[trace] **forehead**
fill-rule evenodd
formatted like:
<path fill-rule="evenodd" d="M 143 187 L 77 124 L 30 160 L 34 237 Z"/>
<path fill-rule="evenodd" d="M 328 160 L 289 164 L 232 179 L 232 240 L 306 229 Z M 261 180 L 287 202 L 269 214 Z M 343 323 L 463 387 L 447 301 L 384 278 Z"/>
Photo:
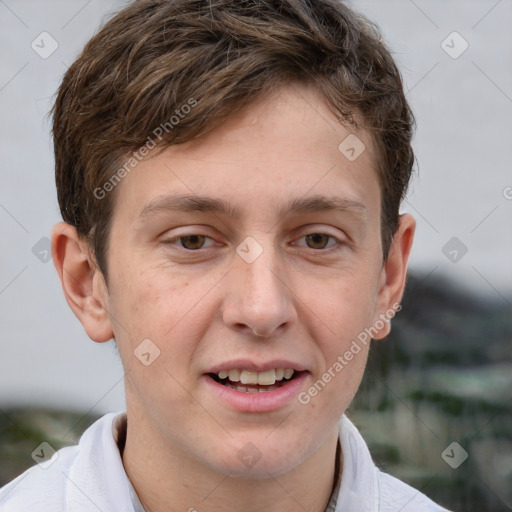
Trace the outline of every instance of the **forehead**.
<path fill-rule="evenodd" d="M 224 210 L 236 209 L 238 214 L 253 213 L 258 207 L 269 206 L 282 213 L 284 203 L 289 205 L 307 197 L 329 197 L 334 200 L 339 194 L 345 203 L 363 204 L 369 210 L 380 211 L 380 198 L 375 151 L 370 135 L 363 130 L 356 131 L 343 125 L 329 109 L 318 92 L 303 85 L 294 84 L 278 89 L 269 95 L 261 97 L 200 138 L 181 144 L 172 146 L 156 156 L 151 154 L 124 178 L 117 191 L 117 205 L 131 204 L 130 212 L 124 212 L 134 221 L 147 214 L 150 206 L 167 195 L 180 195 L 217 197 L 223 201 Z"/>

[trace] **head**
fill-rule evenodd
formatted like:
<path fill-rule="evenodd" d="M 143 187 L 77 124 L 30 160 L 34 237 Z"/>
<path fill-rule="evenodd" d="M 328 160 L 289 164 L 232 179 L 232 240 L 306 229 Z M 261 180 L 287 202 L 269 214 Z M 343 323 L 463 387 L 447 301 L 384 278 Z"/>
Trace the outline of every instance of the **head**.
<path fill-rule="evenodd" d="M 307 458 L 335 431 L 337 421 L 354 396 L 363 373 L 369 344 L 359 341 L 363 331 L 378 339 L 389 334 L 389 313 L 400 303 L 415 221 L 398 213 L 412 171 L 412 115 L 404 96 L 400 74 L 374 26 L 336 0 L 239 1 L 138 0 L 116 15 L 88 44 L 64 77 L 53 111 L 58 198 L 64 221 L 53 232 L 54 258 L 68 302 L 91 338 L 99 342 L 115 338 L 126 373 L 127 406 L 156 437 L 216 470 L 244 474 L 261 470 L 242 466 L 236 454 L 249 440 L 262 454 L 261 471 L 285 472 Z M 218 373 L 225 369 L 267 370 L 272 365 L 296 369 L 290 389 L 294 398 L 263 405 L 253 399 L 234 401 L 224 396 Z"/>

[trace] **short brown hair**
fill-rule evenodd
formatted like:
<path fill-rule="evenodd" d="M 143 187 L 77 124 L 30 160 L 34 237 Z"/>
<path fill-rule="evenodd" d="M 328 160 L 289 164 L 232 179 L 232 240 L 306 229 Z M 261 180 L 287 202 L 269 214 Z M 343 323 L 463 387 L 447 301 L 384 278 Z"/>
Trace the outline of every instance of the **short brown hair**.
<path fill-rule="evenodd" d="M 401 76 L 376 27 L 337 0 L 137 0 L 120 11 L 88 43 L 64 76 L 53 109 L 53 130 L 58 198 L 63 220 L 76 227 L 79 234 L 89 242 L 99 267 L 106 279 L 109 235 L 115 191 L 98 198 L 97 190 L 110 180 L 130 153 L 143 146 L 158 126 L 166 127 L 159 138 L 159 148 L 192 140 L 215 128 L 227 117 L 253 101 L 256 97 L 294 80 L 312 85 L 322 94 L 330 108 L 342 123 L 368 130 L 377 149 L 379 176 L 382 198 L 381 227 L 384 260 L 398 226 L 399 207 L 407 188 L 414 160 L 411 144 L 414 119 L 404 94 Z M 196 105 L 176 123 L 168 121 L 192 98 Z"/>

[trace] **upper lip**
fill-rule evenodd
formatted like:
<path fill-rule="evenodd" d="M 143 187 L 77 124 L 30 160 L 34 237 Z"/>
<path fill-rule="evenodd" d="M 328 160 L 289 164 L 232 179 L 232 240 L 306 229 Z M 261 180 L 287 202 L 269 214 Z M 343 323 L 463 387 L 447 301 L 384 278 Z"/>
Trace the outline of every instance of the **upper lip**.
<path fill-rule="evenodd" d="M 206 373 L 217 373 L 223 370 L 231 370 L 236 369 L 243 370 L 243 369 L 251 371 L 260 372 L 266 371 L 271 369 L 280 368 L 285 369 L 290 368 L 300 372 L 306 370 L 305 366 L 299 363 L 290 361 L 283 359 L 276 359 L 264 362 L 256 362 L 252 360 L 244 359 L 236 359 L 216 365 L 209 369 Z"/>

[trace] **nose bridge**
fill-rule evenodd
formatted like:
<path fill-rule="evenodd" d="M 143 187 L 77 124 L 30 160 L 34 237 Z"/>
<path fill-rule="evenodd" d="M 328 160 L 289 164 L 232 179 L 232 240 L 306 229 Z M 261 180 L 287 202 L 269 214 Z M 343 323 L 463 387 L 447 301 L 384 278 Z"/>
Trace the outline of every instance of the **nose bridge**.
<path fill-rule="evenodd" d="M 279 257 L 274 246 L 271 241 L 264 245 L 253 240 L 244 240 L 237 249 L 237 254 L 231 276 L 232 281 L 224 310 L 224 321 L 232 327 L 246 330 L 261 336 L 271 336 L 279 329 L 292 322 L 295 316 L 295 312 L 289 290 L 285 284 L 286 278 L 283 268 L 279 264 Z"/>

